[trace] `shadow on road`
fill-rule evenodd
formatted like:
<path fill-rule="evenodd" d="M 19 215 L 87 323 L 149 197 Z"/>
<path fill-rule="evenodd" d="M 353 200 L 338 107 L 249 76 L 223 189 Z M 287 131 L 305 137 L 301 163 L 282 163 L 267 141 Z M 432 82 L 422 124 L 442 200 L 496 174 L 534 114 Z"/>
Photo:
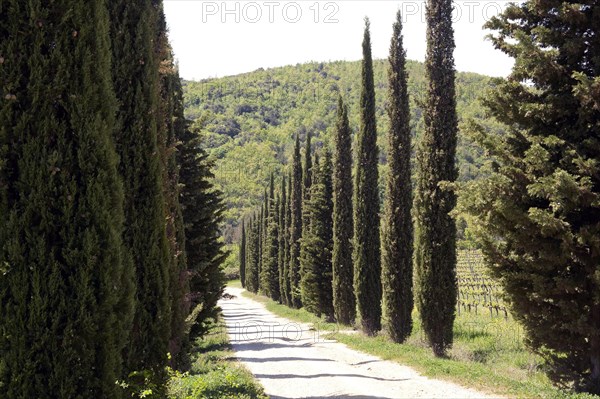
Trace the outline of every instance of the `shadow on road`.
<path fill-rule="evenodd" d="M 280 357 L 272 358 L 274 357 L 264 358 L 259 358 L 239 357 L 235 357 L 236 360 L 244 362 L 265 363 L 269 362 L 288 361 L 317 361 L 328 362 L 332 362 L 335 360 L 323 358 L 313 358 L 291 357 Z"/>
<path fill-rule="evenodd" d="M 410 379 L 389 379 L 378 377 L 369 376 L 358 374 L 333 374 L 323 373 L 321 374 L 302 375 L 290 374 L 256 374 L 255 376 L 260 379 L 262 378 L 269 379 L 308 379 L 326 377 L 335 377 L 333 378 L 341 377 L 362 378 L 375 380 L 380 381 L 389 381 L 396 382 L 407 381 Z"/>
<path fill-rule="evenodd" d="M 389 397 L 377 396 L 354 395 L 343 394 L 345 395 L 318 396 L 302 397 L 302 399 L 343 399 L 347 398 L 352 399 L 394 399 Z M 281 396 L 270 396 L 270 399 L 296 399 L 294 398 L 287 397 Z"/>

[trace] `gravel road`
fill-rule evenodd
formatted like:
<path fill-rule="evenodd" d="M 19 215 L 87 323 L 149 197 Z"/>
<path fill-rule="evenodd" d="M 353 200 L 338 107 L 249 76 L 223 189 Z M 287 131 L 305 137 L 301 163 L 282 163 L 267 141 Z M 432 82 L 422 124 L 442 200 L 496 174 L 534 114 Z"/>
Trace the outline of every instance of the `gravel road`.
<path fill-rule="evenodd" d="M 237 357 L 257 378 L 264 387 L 267 394 L 273 399 L 310 398 L 398 399 L 403 398 L 493 398 L 481 393 L 447 382 L 431 379 L 421 376 L 411 368 L 353 350 L 338 342 L 327 340 L 317 331 L 311 330 L 309 326 L 278 317 L 266 310 L 262 304 L 241 296 L 242 289 L 228 287 L 226 292 L 235 297 L 220 301 L 232 345 Z"/>

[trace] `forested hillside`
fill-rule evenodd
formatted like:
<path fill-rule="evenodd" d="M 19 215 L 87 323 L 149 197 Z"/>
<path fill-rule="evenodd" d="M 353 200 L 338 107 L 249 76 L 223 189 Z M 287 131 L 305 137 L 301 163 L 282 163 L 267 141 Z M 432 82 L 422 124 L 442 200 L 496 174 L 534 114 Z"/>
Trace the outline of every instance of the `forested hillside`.
<path fill-rule="evenodd" d="M 311 63 L 256 71 L 236 76 L 192 82 L 184 82 L 185 115 L 204 131 L 204 145 L 215 158 L 217 182 L 224 193 L 227 203 L 225 238 L 230 243 L 240 216 L 257 205 L 261 199 L 271 171 L 277 175 L 290 163 L 294 134 L 299 133 L 302 141 L 308 132 L 313 133 L 313 146 L 318 149 L 331 141 L 335 123 L 338 92 L 342 94 L 348 106 L 351 130 L 356 133 L 359 121 L 358 105 L 360 90 L 360 62 L 337 61 L 328 63 Z M 489 77 L 472 73 L 458 73 L 456 78 L 458 116 L 460 120 L 474 118 L 490 128 L 500 129 L 499 125 L 486 118 L 477 98 L 491 85 Z M 388 120 L 386 116 L 387 60 L 374 60 L 378 143 L 380 150 L 380 191 L 383 196 L 387 171 L 386 161 Z M 422 106 L 426 88 L 423 63 L 408 60 L 409 92 L 411 103 L 411 130 L 416 137 L 423 129 Z M 474 179 L 481 161 L 480 152 L 459 135 L 458 160 L 461 180 Z"/>

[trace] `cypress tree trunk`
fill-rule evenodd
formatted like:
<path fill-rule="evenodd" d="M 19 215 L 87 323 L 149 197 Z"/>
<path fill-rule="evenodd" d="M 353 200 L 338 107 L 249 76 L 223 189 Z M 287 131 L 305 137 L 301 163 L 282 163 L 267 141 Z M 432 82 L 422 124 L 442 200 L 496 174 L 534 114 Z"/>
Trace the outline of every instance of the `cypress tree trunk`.
<path fill-rule="evenodd" d="M 444 181 L 454 182 L 457 177 L 457 169 L 455 165 L 455 157 L 457 137 L 457 123 L 455 97 L 454 44 L 451 16 L 452 8 L 451 0 L 429 0 L 427 4 L 427 53 L 425 66 L 429 85 L 424 113 L 425 129 L 417 151 L 417 182 L 415 204 L 416 227 L 415 232 L 415 264 L 417 285 L 416 300 L 424 330 L 436 356 L 443 356 L 451 345 L 453 340 L 453 324 L 455 316 L 457 287 L 456 274 L 456 230 L 454 221 L 449 214 L 455 206 L 456 201 L 454 193 L 439 186 Z"/>
<path fill-rule="evenodd" d="M 353 229 L 352 208 L 352 170 L 351 132 L 348 119 L 347 109 L 340 95 L 338 102 L 336 130 L 334 139 L 335 149 L 333 160 L 333 171 L 332 192 L 334 212 L 333 217 L 333 246 L 332 261 L 333 283 L 333 301 L 335 318 L 340 323 L 348 325 L 354 322 L 356 309 L 353 285 L 352 240 Z"/>
<path fill-rule="evenodd" d="M 124 391 L 114 383 L 122 377 L 122 349 L 126 344 L 133 314 L 133 274 L 122 239 L 123 222 L 123 189 L 117 168 L 117 156 L 113 140 L 116 105 L 111 76 L 109 22 L 105 2 L 64 0 L 53 2 L 51 7 L 40 1 L 4 1 L 0 15 L 0 53 L 5 61 L 0 67 L 0 79 L 4 91 L 0 107 L 0 136 L 5 152 L 0 174 L 0 189 L 3 206 L 0 224 L 0 357 L 0 398 L 97 397 L 124 398 Z"/>
<path fill-rule="evenodd" d="M 373 335 L 381 329 L 381 263 L 379 225 L 378 156 L 375 110 L 375 97 L 372 58 L 371 59 L 370 26 L 368 19 L 366 19 L 363 43 L 362 84 L 360 101 L 361 115 L 361 123 L 357 143 L 357 161 L 354 190 L 354 282 L 358 313 L 363 331 L 368 335 Z"/>
<path fill-rule="evenodd" d="M 413 293 L 412 289 L 413 279 L 412 265 L 413 245 L 413 229 L 411 216 L 412 198 L 411 173 L 411 138 L 409 100 L 407 84 L 407 72 L 405 68 L 406 54 L 403 48 L 401 13 L 398 11 L 390 47 L 388 76 L 389 84 L 389 104 L 388 113 L 390 120 L 390 130 L 388 134 L 388 154 L 389 174 L 387 184 L 383 231 L 383 293 L 386 319 L 390 336 L 394 342 L 403 342 L 411 335 L 412 327 Z"/>
<path fill-rule="evenodd" d="M 240 280 L 243 288 L 247 287 L 246 286 L 245 278 L 246 274 L 246 260 L 247 256 L 246 253 L 247 243 L 246 236 L 245 221 L 243 221 L 242 226 L 241 239 L 239 249 L 239 259 L 240 267 L 239 271 L 240 275 Z"/>
<path fill-rule="evenodd" d="M 302 306 L 301 301 L 301 294 L 299 285 L 300 281 L 300 267 L 299 262 L 300 246 L 300 242 L 302 231 L 302 188 L 303 186 L 299 137 L 297 135 L 293 160 L 293 169 L 291 199 L 291 215 L 290 238 L 290 259 L 289 263 L 290 285 L 290 289 L 289 293 L 291 300 L 292 307 L 299 308 Z"/>

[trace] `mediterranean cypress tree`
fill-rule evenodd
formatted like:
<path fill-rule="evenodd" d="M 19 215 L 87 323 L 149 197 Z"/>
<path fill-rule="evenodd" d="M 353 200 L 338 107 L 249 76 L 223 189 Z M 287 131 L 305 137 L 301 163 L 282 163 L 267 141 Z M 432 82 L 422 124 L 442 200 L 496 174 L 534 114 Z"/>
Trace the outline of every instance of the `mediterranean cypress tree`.
<path fill-rule="evenodd" d="M 263 232 L 263 260 L 261 272 L 261 287 L 267 296 L 271 297 L 271 282 L 272 272 L 276 265 L 278 257 L 277 250 L 278 247 L 272 234 L 277 234 L 277 231 L 274 226 L 270 226 L 271 223 L 276 222 L 276 219 L 273 219 L 273 215 L 275 202 L 274 195 L 274 176 L 271 172 L 268 192 L 266 189 L 265 194 Z M 275 229 L 272 231 L 269 229 Z"/>
<path fill-rule="evenodd" d="M 358 313 L 363 331 L 368 335 L 373 335 L 381 329 L 381 263 L 379 225 L 378 156 L 375 110 L 375 97 L 372 58 L 371 59 L 370 26 L 369 20 L 365 18 L 365 27 L 363 43 L 362 84 L 360 100 L 361 116 L 360 128 L 357 140 L 357 163 L 355 176 L 354 195 L 354 282 Z"/>
<path fill-rule="evenodd" d="M 179 144 L 178 151 L 180 170 L 180 178 L 182 186 L 180 200 L 183 210 L 183 216 L 185 221 L 186 245 L 190 292 L 189 296 L 192 317 L 188 317 L 191 340 L 206 333 L 209 322 L 217 317 L 218 313 L 217 301 L 222 295 L 225 284 L 225 276 L 221 267 L 228 254 L 223 248 L 223 244 L 220 238 L 220 228 L 225 208 L 222 198 L 222 193 L 214 187 L 213 161 L 209 159 L 208 153 L 201 147 L 201 139 L 198 133 L 188 128 L 184 130 L 183 136 L 178 137 Z"/>
<path fill-rule="evenodd" d="M 290 234 L 292 218 L 291 215 L 291 204 L 292 182 L 292 177 L 291 172 L 288 172 L 287 187 L 287 197 L 285 207 L 285 220 L 284 237 L 285 241 L 283 271 L 283 281 L 284 287 L 283 291 L 285 294 L 284 298 L 286 301 L 286 305 L 292 306 L 292 302 L 290 272 L 291 246 L 291 238 Z"/>
<path fill-rule="evenodd" d="M 278 231 L 279 235 L 278 240 L 278 268 L 279 280 L 280 302 L 287 305 L 288 305 L 285 279 L 286 243 L 286 210 L 287 204 L 286 181 L 286 177 L 283 175 L 281 189 L 280 206 L 278 218 Z"/>
<path fill-rule="evenodd" d="M 242 228 L 240 244 L 239 249 L 239 259 L 240 267 L 239 272 L 240 276 L 240 280 L 243 288 L 247 287 L 246 286 L 245 278 L 246 274 L 246 265 L 247 253 L 246 255 L 247 244 L 245 224 L 245 220 L 242 223 Z"/>
<path fill-rule="evenodd" d="M 411 138 L 409 100 L 407 82 L 407 73 L 405 68 L 406 54 L 403 45 L 401 14 L 398 10 L 390 47 L 388 77 L 390 130 L 388 134 L 388 156 L 389 172 L 387 184 L 382 240 L 383 240 L 382 274 L 383 282 L 383 300 L 389 333 L 393 342 L 402 342 L 410 336 L 412 329 L 413 292 L 412 287 L 413 274 L 412 269 L 413 239 L 413 231 L 411 215 L 412 200 L 411 171 L 410 161 L 411 155 Z"/>
<path fill-rule="evenodd" d="M 312 135 L 310 131 L 306 134 L 305 153 L 305 159 L 303 165 L 303 197 L 305 201 L 310 193 L 310 189 L 312 182 L 312 147 L 311 143 Z"/>
<path fill-rule="evenodd" d="M 600 156 L 600 105 L 598 93 L 600 86 L 600 24 L 600 7 L 597 2 L 570 3 L 557 1 L 541 2 L 526 1 L 518 5 L 511 5 L 499 16 L 489 21 L 486 27 L 494 32 L 492 39 L 495 46 L 515 59 L 515 66 L 507 80 L 499 79 L 483 103 L 494 117 L 508 127 L 500 134 L 477 127 L 472 131 L 476 141 L 486 149 L 493 162 L 486 179 L 470 184 L 459 200 L 472 216 L 476 233 L 492 273 L 499 278 L 510 301 L 513 314 L 525 327 L 528 345 L 547 360 L 550 377 L 560 385 L 600 394 L 600 245 L 598 241 L 600 221 L 598 202 L 600 183 L 598 160 Z"/>
<path fill-rule="evenodd" d="M 343 324 L 350 324 L 354 322 L 356 309 L 353 285 L 352 240 L 353 225 L 352 212 L 352 167 L 351 132 L 348 119 L 347 108 L 341 96 L 338 98 L 337 120 L 334 141 L 335 151 L 333 157 L 332 197 L 334 210 L 333 217 L 333 243 L 332 258 L 334 314 L 337 321 Z"/>
<path fill-rule="evenodd" d="M 157 12 L 151 0 L 135 2 L 118 0 L 109 3 L 113 57 L 113 79 L 119 105 L 118 119 L 119 129 L 115 130 L 115 138 L 120 159 L 119 170 L 125 184 L 125 242 L 131 253 L 136 273 L 136 309 L 130 344 L 127 353 L 127 368 L 128 372 L 148 370 L 153 373 L 152 383 L 161 386 L 166 377 L 164 370 L 167 360 L 171 315 L 170 288 L 170 263 L 165 220 L 166 211 L 158 141 L 160 86 L 158 57 L 154 45 L 158 29 Z"/>
<path fill-rule="evenodd" d="M 300 267 L 299 263 L 300 245 L 300 240 L 302 232 L 302 190 L 303 184 L 299 137 L 297 135 L 293 159 L 292 172 L 292 185 L 290 205 L 291 209 L 290 240 L 290 251 L 289 270 L 290 290 L 287 292 L 291 300 L 291 305 L 296 308 L 301 308 L 301 294 L 299 285 L 300 279 Z"/>
<path fill-rule="evenodd" d="M 452 344 L 457 292 L 456 269 L 456 230 L 454 221 L 449 214 L 454 208 L 456 201 L 454 193 L 439 186 L 444 181 L 454 182 L 457 177 L 457 169 L 455 165 L 455 157 L 457 137 L 457 124 L 455 94 L 455 75 L 453 55 L 454 43 L 451 17 L 452 7 L 451 0 L 429 0 L 427 4 L 427 53 L 425 65 L 428 79 L 428 88 L 424 114 L 425 129 L 419 143 L 416 160 L 417 170 L 416 194 L 414 203 L 416 219 L 415 236 L 416 301 L 424 331 L 436 356 L 442 356 Z"/>
<path fill-rule="evenodd" d="M 263 223 L 264 217 L 264 203 L 261 205 L 258 219 L 257 223 L 258 223 L 257 229 L 258 238 L 257 236 L 258 244 L 257 243 L 258 256 L 257 271 L 258 275 L 257 292 L 264 288 L 262 284 L 262 274 L 263 252 L 263 245 L 264 241 L 263 237 L 264 227 L 263 229 L 264 221 Z M 265 196 L 265 202 L 266 200 L 266 194 Z"/>
<path fill-rule="evenodd" d="M 278 264 L 279 254 L 279 236 L 278 219 L 280 203 L 280 197 L 271 201 L 273 205 L 271 209 L 268 223 L 267 236 L 267 262 L 264 264 L 267 271 L 266 286 L 265 290 L 270 298 L 276 301 L 280 301 L 279 278 Z"/>
<path fill-rule="evenodd" d="M 310 222 L 302 239 L 302 256 L 301 260 L 303 272 L 302 279 L 302 298 L 305 309 L 319 316 L 324 315 L 331 321 L 334 315 L 333 307 L 332 278 L 333 220 L 332 183 L 332 176 L 331 154 L 327 149 L 321 166 L 315 157 L 314 171 L 309 202 L 306 205 Z"/>
<path fill-rule="evenodd" d="M 167 238 L 169 243 L 171 320 L 171 335 L 169 345 L 169 352 L 171 356 L 171 367 L 180 368 L 187 366 L 185 327 L 185 320 L 189 312 L 189 303 L 187 296 L 189 290 L 187 278 L 187 263 L 185 253 L 185 230 L 181 206 L 179 202 L 179 170 L 176 154 L 177 137 L 181 135 L 186 126 L 184 115 L 183 98 L 180 76 L 174 63 L 172 51 L 168 41 L 165 16 L 161 5 L 159 5 L 158 55 L 160 64 L 159 68 L 161 88 L 160 114 L 158 139 L 163 166 L 163 189 L 166 202 L 166 214 Z"/>
<path fill-rule="evenodd" d="M 133 314 L 133 278 L 131 265 L 122 241 L 123 215 L 123 189 L 117 168 L 117 156 L 113 140 L 116 104 L 111 78 L 109 22 L 105 1 L 88 1 L 60 0 L 48 5 L 40 1 L 16 1 L 3 1 L 0 14 L 0 53 L 3 61 L 0 65 L 1 96 L 0 109 L 0 139 L 4 154 L 0 171 L 0 191 L 3 205 L 0 230 L 0 397 L 5 398 L 85 398 L 89 397 L 122 398 L 125 392 L 114 383 L 122 377 L 122 349 L 126 344 Z"/>
<path fill-rule="evenodd" d="M 246 277 L 246 287 L 250 292 L 257 293 L 259 284 L 258 265 L 259 258 L 258 249 L 259 238 L 258 233 L 258 221 L 255 215 L 249 227 L 248 242 L 248 255 Z"/>
<path fill-rule="evenodd" d="M 305 193 L 305 200 L 303 203 L 303 229 L 300 241 L 300 287 L 302 306 L 308 311 L 320 317 L 319 286 L 319 268 L 320 252 L 323 248 L 323 244 L 313 232 L 310 223 L 314 221 L 313 217 L 317 212 L 312 201 L 306 199 L 311 197 L 311 192 Z M 313 175 L 310 181 L 315 183 L 310 186 L 317 189 L 317 175 L 319 168 L 319 160 L 316 156 L 314 166 L 311 167 Z M 303 181 L 307 181 L 306 177 Z"/>

